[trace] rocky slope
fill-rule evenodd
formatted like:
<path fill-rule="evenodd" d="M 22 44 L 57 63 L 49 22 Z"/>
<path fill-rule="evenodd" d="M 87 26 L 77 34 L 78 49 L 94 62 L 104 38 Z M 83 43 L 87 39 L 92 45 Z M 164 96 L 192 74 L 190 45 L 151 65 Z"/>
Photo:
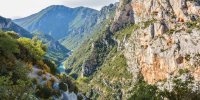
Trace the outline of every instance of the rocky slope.
<path fill-rule="evenodd" d="M 146 97 L 155 100 L 166 99 L 173 100 L 173 97 L 178 98 L 194 99 L 193 96 L 189 96 L 190 93 L 193 93 L 197 88 L 199 80 L 199 44 L 200 22 L 199 17 L 200 8 L 199 1 L 189 0 L 151 0 L 147 1 L 141 0 L 120 0 L 120 3 L 116 12 L 113 22 L 107 24 L 103 31 L 96 34 L 100 35 L 92 40 L 87 40 L 91 43 L 83 43 L 85 47 L 75 52 L 66 64 L 68 69 L 72 71 L 72 75 L 77 74 L 82 75 L 82 79 L 80 76 L 77 80 L 81 88 L 85 85 L 89 86 L 81 89 L 84 91 L 90 91 L 88 97 L 95 99 L 97 98 L 102 99 L 128 99 L 132 94 L 134 98 L 141 96 L 139 100 Z M 159 91 L 165 94 L 159 99 L 154 98 L 155 95 L 152 91 L 154 90 Z M 189 92 L 183 93 L 185 88 L 190 88 L 192 84 L 194 86 Z M 144 91 L 151 91 L 154 95 L 148 95 Z M 189 87 L 188 83 L 183 83 L 189 81 L 194 78 Z M 168 92 L 173 94 L 169 96 L 166 96 Z M 80 59 L 82 60 L 77 60 L 80 56 L 85 56 Z M 140 91 L 143 91 L 144 95 L 140 94 Z M 195 98 L 200 99 L 197 95 Z M 75 65 L 77 67 L 71 67 Z M 141 81 L 142 78 L 145 81 Z M 141 87 L 144 90 L 140 90 Z M 160 90 L 156 90 L 158 87 Z M 165 90 L 165 92 L 161 91 Z"/>
<path fill-rule="evenodd" d="M 21 36 L 31 38 L 32 36 L 29 32 L 16 24 L 11 21 L 13 20 L 5 18 L 0 16 L 0 29 L 4 31 L 13 31 L 17 33 Z"/>
<path fill-rule="evenodd" d="M 60 40 L 61 43 L 67 47 L 69 47 L 71 50 L 71 46 L 74 50 L 76 49 L 86 40 L 90 38 L 91 38 L 91 35 L 92 37 L 94 33 L 96 33 L 99 28 L 100 26 L 101 28 L 101 23 L 106 20 L 112 18 L 112 16 L 114 16 L 115 11 L 118 5 L 118 3 L 114 3 L 116 4 L 111 4 L 102 8 L 101 10 L 97 12 L 95 16 L 93 15 L 90 16 L 94 16 L 87 19 L 89 20 L 82 25 L 85 26 L 81 29 L 85 31 L 82 31 L 82 33 L 78 34 L 74 37 L 73 33 L 71 36 L 66 36 L 64 39 Z M 89 28 L 85 28 L 88 24 L 93 23 Z"/>
<path fill-rule="evenodd" d="M 194 1 L 182 0 L 175 1 L 169 0 L 154 0 L 146 1 L 145 3 L 141 0 L 137 1 L 133 0 L 124 6 L 132 6 L 128 9 L 131 10 L 135 13 L 131 15 L 134 20 L 134 24 L 139 26 L 139 28 L 131 33 L 133 33 L 129 39 L 126 39 L 124 44 L 125 50 L 125 57 L 127 58 L 127 62 L 130 69 L 134 75 L 132 76 L 137 76 L 136 72 L 141 72 L 144 77 L 145 81 L 151 84 L 155 84 L 157 82 L 161 80 L 169 80 L 176 75 L 180 69 L 184 69 L 186 68 L 190 70 L 195 79 L 195 80 L 199 80 L 199 71 L 198 73 L 199 67 L 199 57 L 198 59 L 199 51 L 198 41 L 199 39 L 199 15 L 200 7 L 198 3 Z M 122 18 L 125 16 L 121 15 L 121 16 L 117 18 Z M 120 11 L 116 13 L 123 13 Z"/>

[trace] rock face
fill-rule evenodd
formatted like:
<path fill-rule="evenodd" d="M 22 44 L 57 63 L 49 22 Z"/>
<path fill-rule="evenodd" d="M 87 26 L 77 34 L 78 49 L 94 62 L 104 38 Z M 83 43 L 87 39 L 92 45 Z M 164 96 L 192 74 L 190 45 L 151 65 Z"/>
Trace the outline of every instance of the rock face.
<path fill-rule="evenodd" d="M 0 16 L 0 29 L 6 31 L 13 31 L 17 33 L 21 36 L 31 38 L 32 36 L 29 32 L 24 29 L 11 21 L 11 19 L 8 19 Z"/>
<path fill-rule="evenodd" d="M 123 0 L 119 3 L 125 5 L 123 6 L 121 5 L 120 11 L 118 11 L 113 26 L 113 30 L 117 30 L 120 25 L 120 27 L 126 24 L 133 23 L 136 25 L 140 26 L 140 28 L 134 31 L 129 39 L 126 40 L 126 43 L 124 43 L 125 50 L 124 54 L 126 58 L 129 67 L 129 71 L 133 72 L 134 79 L 137 79 L 137 75 L 140 71 L 144 77 L 145 81 L 146 81 L 150 84 L 154 84 L 161 80 L 169 80 L 178 73 L 179 69 L 185 69 L 185 68 L 189 69 L 196 80 L 200 80 L 199 65 L 200 61 L 199 56 L 200 50 L 199 46 L 200 40 L 199 22 L 200 8 L 199 3 L 194 1 L 188 0 L 146 0 L 148 1 L 142 0 L 133 0 L 127 3 L 128 4 L 123 4 Z M 129 17 L 125 16 L 125 13 L 128 13 Z M 117 25 L 114 24 L 117 23 Z"/>
<path fill-rule="evenodd" d="M 110 50 L 114 45 L 116 43 L 111 39 L 110 35 L 111 37 L 111 35 L 110 31 L 107 31 L 103 34 L 105 34 L 105 36 L 92 43 L 91 52 L 90 56 L 88 57 L 82 66 L 82 75 L 85 76 L 91 76 L 95 71 L 96 73 L 97 68 L 100 67 L 101 67 L 101 66 L 104 62 L 104 61 L 106 58 Z"/>
<path fill-rule="evenodd" d="M 111 27 L 111 31 L 113 32 L 117 31 L 121 28 L 126 26 L 128 24 L 134 23 L 134 15 L 131 3 L 130 4 L 131 0 L 121 0 L 115 15 L 114 21 Z"/>

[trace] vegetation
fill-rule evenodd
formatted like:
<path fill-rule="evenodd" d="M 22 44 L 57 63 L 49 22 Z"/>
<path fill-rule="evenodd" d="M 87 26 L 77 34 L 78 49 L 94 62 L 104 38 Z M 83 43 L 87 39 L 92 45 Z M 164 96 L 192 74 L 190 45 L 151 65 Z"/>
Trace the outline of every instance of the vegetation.
<path fill-rule="evenodd" d="M 57 41 L 55 40 L 50 36 L 49 35 L 37 32 L 38 33 L 34 33 L 34 38 L 37 39 L 41 40 L 43 44 L 44 44 L 48 47 L 47 50 L 46 55 L 45 53 L 45 58 L 52 62 L 56 64 L 60 64 L 62 61 L 66 59 L 67 56 L 68 58 L 68 53 L 71 51 L 69 50 L 62 45 Z"/>
<path fill-rule="evenodd" d="M 78 93 L 78 89 L 75 82 L 74 83 L 73 79 L 64 75 L 61 80 L 61 84 L 59 84 L 59 85 L 61 89 L 63 85 L 64 89 L 63 88 L 64 91 L 68 90 L 69 92 L 73 92 Z"/>
<path fill-rule="evenodd" d="M 86 59 L 90 58 L 96 54 L 98 54 L 97 56 L 102 59 L 101 57 L 103 57 L 106 53 L 104 54 L 100 54 L 100 52 L 104 53 L 104 52 L 106 49 L 107 48 L 103 42 L 102 44 L 103 39 L 108 38 L 109 36 L 109 34 L 107 35 L 106 36 L 107 32 L 106 30 L 108 29 L 108 24 L 110 24 L 109 20 L 105 20 L 105 21 L 101 23 L 100 28 L 96 29 L 95 33 L 92 35 L 90 39 L 88 39 L 82 43 L 82 46 L 78 48 L 78 49 L 73 52 L 73 55 L 68 58 L 65 63 L 65 67 L 71 72 L 69 72 L 70 74 L 77 73 L 79 77 L 81 75 L 82 67 L 82 66 L 86 60 Z M 94 47 L 92 46 L 95 46 L 99 48 L 94 50 Z M 100 61 L 100 60 L 97 62 L 101 62 L 104 60 Z M 99 47 L 97 46 L 101 46 Z M 104 48 L 101 48 L 102 47 Z"/>
<path fill-rule="evenodd" d="M 40 77 L 41 76 L 47 72 L 54 74 L 56 69 L 54 65 L 56 65 L 55 64 L 48 60 L 44 59 L 44 57 L 46 50 L 46 46 L 42 44 L 43 43 L 35 38 L 32 39 L 24 38 L 19 37 L 16 33 L 12 32 L 6 32 L 0 31 L 0 66 L 1 64 L 0 71 L 0 96 L 2 100 L 17 100 L 15 99 L 23 100 L 34 100 L 38 98 L 48 98 L 55 94 L 56 91 L 52 89 L 52 85 L 55 80 L 55 79 L 48 81 L 46 77 L 42 78 L 47 81 L 47 85 L 42 85 L 40 86 L 37 79 L 32 79 L 28 77 L 28 75 L 32 70 L 33 65 L 42 71 L 37 72 Z M 37 86 L 37 88 L 33 87 Z"/>
<path fill-rule="evenodd" d="M 172 81 L 173 83 L 173 85 L 172 90 L 164 89 L 165 90 L 160 90 L 157 86 L 153 85 L 150 85 L 143 80 L 143 77 L 140 77 L 138 81 L 132 91 L 133 95 L 131 96 L 129 100 L 163 100 L 165 98 L 166 100 L 166 98 L 170 100 L 196 100 L 200 98 L 200 91 L 194 87 L 194 79 L 190 73 L 189 75 L 189 70 L 187 69 L 180 69 L 179 72 L 179 74 L 174 77 Z M 187 75 L 187 77 L 186 79 L 182 79 L 183 75 Z"/>
<path fill-rule="evenodd" d="M 162 99 L 160 95 L 158 95 L 159 93 L 157 86 L 153 85 L 150 85 L 143 80 L 142 76 L 137 80 L 139 81 L 135 84 L 135 88 L 134 86 L 132 93 L 134 94 L 128 99 L 131 100 L 162 100 L 163 98 Z"/>
<path fill-rule="evenodd" d="M 123 41 L 124 38 L 129 38 L 131 36 L 132 32 L 138 29 L 139 27 L 139 25 L 135 24 L 131 24 L 125 28 L 122 29 L 116 33 L 115 33 L 114 37 L 118 40 L 121 41 Z"/>
<path fill-rule="evenodd" d="M 32 87 L 32 83 L 27 74 L 28 74 L 29 70 L 27 66 L 29 65 L 23 60 L 25 59 L 21 58 L 26 55 L 25 53 L 20 50 L 25 50 L 18 40 L 18 38 L 19 38 L 17 34 L 12 32 L 5 32 L 1 31 L 0 34 L 0 60 L 1 67 L 0 68 L 0 93 L 1 99 L 10 100 L 19 99 L 23 100 L 28 99 L 34 99 L 34 90 Z"/>

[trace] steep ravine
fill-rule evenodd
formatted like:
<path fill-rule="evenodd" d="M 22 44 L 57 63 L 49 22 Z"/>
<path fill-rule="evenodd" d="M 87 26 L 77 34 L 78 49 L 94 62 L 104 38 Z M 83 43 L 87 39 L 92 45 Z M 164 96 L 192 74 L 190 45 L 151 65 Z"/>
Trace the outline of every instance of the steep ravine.
<path fill-rule="evenodd" d="M 87 91 L 88 95 L 87 96 L 93 99 L 115 99 L 124 100 L 128 99 L 131 95 L 135 96 L 134 91 L 138 89 L 137 86 L 143 85 L 147 86 L 144 90 L 150 87 L 157 88 L 162 92 L 162 90 L 170 91 L 174 92 L 173 87 L 177 90 L 176 83 L 172 83 L 178 78 L 184 82 L 190 80 L 190 76 L 194 78 L 193 83 L 189 85 L 196 87 L 198 82 L 200 81 L 199 64 L 200 59 L 199 55 L 200 51 L 199 45 L 200 35 L 200 19 L 199 21 L 200 10 L 199 1 L 187 0 L 151 0 L 147 1 L 141 0 L 120 0 L 120 4 L 115 15 L 114 21 L 107 25 L 111 29 L 98 33 L 103 35 L 99 36 L 97 40 L 94 40 L 90 43 L 85 43 L 85 48 L 81 50 L 81 54 L 76 51 L 76 55 L 74 55 L 68 60 L 74 62 L 67 62 L 67 67 L 78 74 L 79 78 L 76 80 L 84 92 Z M 183 94 L 179 94 L 183 97 L 190 100 L 193 96 L 188 96 L 190 93 Z M 84 75 L 85 68 L 87 68 L 87 72 L 92 72 L 92 74 Z M 105 52 L 92 52 L 97 49 L 101 50 Z M 82 60 L 77 60 L 80 62 L 76 62 L 78 57 L 83 56 L 86 58 L 81 57 Z M 177 95 L 166 97 L 170 100 Z M 96 64 L 99 60 L 102 62 L 100 66 Z M 102 60 L 96 55 L 104 56 Z M 141 98 L 148 96 L 144 94 Z M 144 81 L 141 82 L 141 76 Z M 186 88 L 190 88 L 190 86 L 185 86 Z M 110 45 L 109 41 L 113 41 Z M 71 67 L 76 64 L 78 66 Z M 89 87 L 82 87 L 86 85 Z M 105 37 L 108 35 L 109 33 L 109 37 Z M 194 91 L 198 89 L 194 88 Z M 97 46 L 98 44 L 102 45 Z M 181 84 L 177 84 L 181 86 Z"/>

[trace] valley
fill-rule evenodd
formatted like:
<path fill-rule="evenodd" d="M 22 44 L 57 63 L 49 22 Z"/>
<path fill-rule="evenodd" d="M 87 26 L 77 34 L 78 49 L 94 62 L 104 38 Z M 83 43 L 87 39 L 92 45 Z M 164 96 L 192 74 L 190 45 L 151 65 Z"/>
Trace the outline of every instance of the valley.
<path fill-rule="evenodd" d="M 0 16 L 0 100 L 199 100 L 200 98 L 200 40 L 200 0 L 151 0 L 147 1 L 141 0 L 118 0 L 120 1 L 103 7 L 99 10 L 87 7 L 75 7 L 73 8 L 62 5 L 51 5 L 29 16 L 23 18 L 11 19 Z"/>

